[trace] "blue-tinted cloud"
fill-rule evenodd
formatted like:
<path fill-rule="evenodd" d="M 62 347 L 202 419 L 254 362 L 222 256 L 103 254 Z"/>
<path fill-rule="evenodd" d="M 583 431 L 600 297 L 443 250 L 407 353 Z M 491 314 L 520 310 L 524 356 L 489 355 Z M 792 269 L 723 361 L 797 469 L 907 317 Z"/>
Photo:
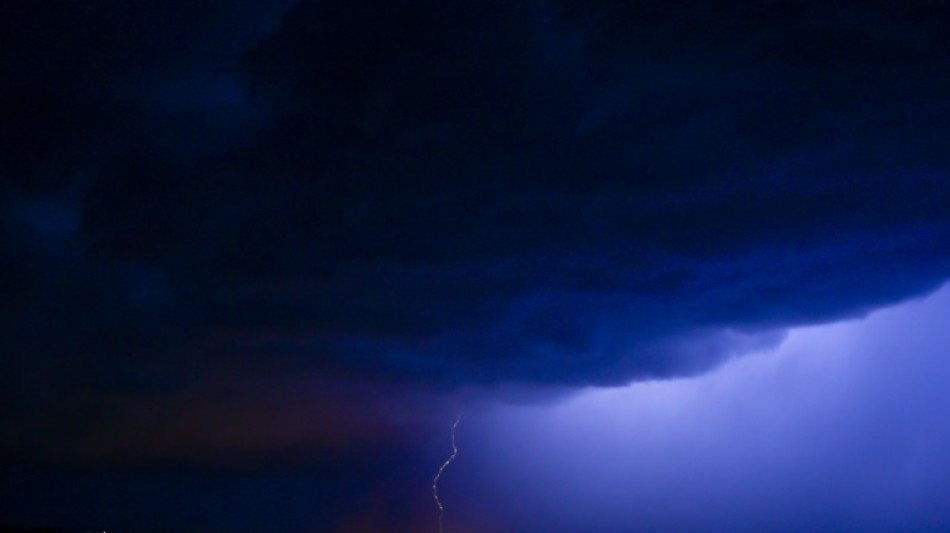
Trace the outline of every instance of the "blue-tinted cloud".
<path fill-rule="evenodd" d="M 730 363 L 703 377 L 640 383 L 618 389 L 591 389 L 560 405 L 541 407 L 501 407 L 461 436 L 468 449 L 468 471 L 455 480 L 457 507 L 493 505 L 519 531 L 745 531 L 861 530 L 866 531 L 943 531 L 950 523 L 950 463 L 945 454 L 950 438 L 944 419 L 950 405 L 943 386 L 950 375 L 950 338 L 944 325 L 950 313 L 950 290 L 945 288 L 930 297 L 877 312 L 866 319 L 792 330 L 782 346 Z"/>
<path fill-rule="evenodd" d="M 7 428 L 26 420 L 72 420 L 63 434 L 81 440 L 101 426 L 124 427 L 127 406 L 175 405 L 174 397 L 200 398 L 223 375 L 247 386 L 240 401 L 255 397 L 261 383 L 293 377 L 392 384 L 438 392 L 467 387 L 577 387 L 700 374 L 742 351 L 774 341 L 784 328 L 854 316 L 935 288 L 950 274 L 946 141 L 948 130 L 943 12 L 917 13 L 921 3 L 846 2 L 748 8 L 737 1 L 648 7 L 609 2 L 312 1 L 269 3 L 219 1 L 120 3 L 100 0 L 78 6 L 19 2 L 2 27 L 15 46 L 3 57 L 4 179 L 0 194 L 0 279 L 13 296 L 0 301 L 1 364 Z M 22 210 L 79 190 L 68 212 L 77 227 L 51 240 Z M 22 451 L 34 441 L 71 442 L 36 430 L 15 440 Z"/>

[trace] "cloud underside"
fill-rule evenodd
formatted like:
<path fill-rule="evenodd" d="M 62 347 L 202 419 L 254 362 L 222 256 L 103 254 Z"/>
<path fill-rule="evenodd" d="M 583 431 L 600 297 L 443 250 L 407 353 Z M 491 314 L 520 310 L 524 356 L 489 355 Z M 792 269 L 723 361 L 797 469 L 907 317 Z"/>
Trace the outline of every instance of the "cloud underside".
<path fill-rule="evenodd" d="M 589 385 L 700 373 L 732 354 L 774 340 L 771 331 L 853 315 L 935 288 L 949 273 L 948 222 L 946 75 L 938 52 L 946 42 L 939 18 L 880 2 L 746 6 L 735 3 L 679 2 L 677 7 L 634 7 L 618 2 L 298 2 L 265 37 L 236 23 L 229 38 L 240 51 L 217 51 L 200 37 L 226 3 L 200 2 L 175 26 L 179 42 L 149 47 L 119 19 L 96 18 L 104 39 L 96 53 L 80 56 L 54 45 L 32 49 L 45 68 L 31 71 L 29 54 L 7 63 L 12 126 L 3 133 L 23 144 L 3 166 L 12 179 L 3 187 L 2 280 L 15 288 L 2 304 L 5 345 L 56 366 L 93 389 L 179 389 L 210 375 L 311 374 L 447 388 L 475 384 Z M 17 376 L 48 373 L 37 363 L 20 365 Z M 125 43 L 142 60 L 130 64 L 119 51 Z M 24 6 L 23 18 L 46 16 Z"/>

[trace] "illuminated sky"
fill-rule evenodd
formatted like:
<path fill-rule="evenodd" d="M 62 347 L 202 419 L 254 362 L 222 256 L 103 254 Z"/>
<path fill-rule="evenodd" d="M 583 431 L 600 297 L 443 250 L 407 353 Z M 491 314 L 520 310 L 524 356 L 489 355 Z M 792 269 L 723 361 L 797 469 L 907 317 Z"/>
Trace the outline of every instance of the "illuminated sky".
<path fill-rule="evenodd" d="M 950 405 L 944 386 L 950 374 L 950 338 L 943 325 L 950 314 L 950 289 L 946 288 L 927 298 L 878 311 L 866 319 L 793 329 L 779 347 L 730 361 L 714 371 L 695 378 L 637 383 L 624 388 L 591 389 L 553 406 L 497 406 L 480 422 L 485 425 L 468 434 L 472 468 L 457 484 L 479 486 L 482 492 L 465 494 L 460 500 L 491 498 L 491 506 L 517 515 L 524 531 L 579 531 L 586 526 L 599 531 L 655 530 L 660 531 L 944 531 L 950 528 L 950 462 L 946 455 L 950 434 L 944 421 Z"/>
<path fill-rule="evenodd" d="M 946 412 L 947 295 L 937 290 L 950 278 L 948 10 L 925 0 L 741 1 L 148 0 L 10 1 L 0 17 L 0 132 L 0 524 L 122 531 L 431 531 L 437 526 L 431 479 L 451 451 L 449 429 L 460 411 L 459 455 L 441 479 L 447 532 L 839 530 L 938 531 L 950 514 L 941 413 Z"/>

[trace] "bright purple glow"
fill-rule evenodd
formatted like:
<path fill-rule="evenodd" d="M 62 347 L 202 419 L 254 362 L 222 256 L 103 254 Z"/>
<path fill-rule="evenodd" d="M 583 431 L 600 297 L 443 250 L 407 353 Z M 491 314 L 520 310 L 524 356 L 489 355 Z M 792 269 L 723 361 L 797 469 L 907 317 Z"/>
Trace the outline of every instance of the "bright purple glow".
<path fill-rule="evenodd" d="M 518 517 L 517 531 L 696 531 L 935 530 L 950 525 L 950 396 L 946 392 L 950 376 L 950 287 L 925 298 L 873 313 L 866 319 L 792 330 L 784 343 L 772 350 L 734 359 L 715 372 L 697 378 L 641 383 L 618 389 L 591 389 L 555 406 L 502 406 L 487 416 L 482 436 L 467 434 L 462 438 L 481 439 L 476 477 L 500 515 Z"/>

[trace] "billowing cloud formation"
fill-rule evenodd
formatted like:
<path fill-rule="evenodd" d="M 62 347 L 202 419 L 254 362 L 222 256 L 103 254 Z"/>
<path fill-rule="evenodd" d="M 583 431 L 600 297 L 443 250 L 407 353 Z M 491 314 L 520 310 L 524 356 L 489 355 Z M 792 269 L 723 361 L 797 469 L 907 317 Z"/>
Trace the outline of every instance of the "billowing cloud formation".
<path fill-rule="evenodd" d="M 243 382 L 298 374 L 398 382 L 438 388 L 495 383 L 586 385 L 700 373 L 740 350 L 776 340 L 767 331 L 861 313 L 933 288 L 950 273 L 946 142 L 948 130 L 945 17 L 917 2 L 765 2 L 688 2 L 634 7 L 625 2 L 302 1 L 264 5 L 233 1 L 119 3 L 101 0 L 58 7 L 15 1 L 15 16 L 4 17 L 4 32 L 17 45 L 5 54 L 2 89 L 13 120 L 3 122 L 5 183 L 0 191 L 0 281 L 13 289 L 0 305 L 3 358 L 1 372 L 6 405 L 49 402 L 48 409 L 62 409 L 66 395 L 136 397 L 143 402 L 189 392 L 222 374 Z M 81 416 L 113 418 L 107 402 Z"/>

